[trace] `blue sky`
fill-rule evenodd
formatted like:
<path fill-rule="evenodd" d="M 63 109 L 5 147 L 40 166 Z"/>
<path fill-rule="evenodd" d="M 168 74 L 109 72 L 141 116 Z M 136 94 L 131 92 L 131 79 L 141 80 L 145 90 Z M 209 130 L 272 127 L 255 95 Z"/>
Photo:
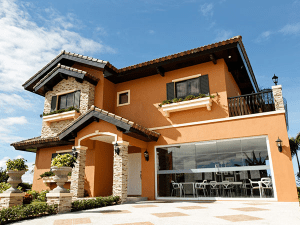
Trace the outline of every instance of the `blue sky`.
<path fill-rule="evenodd" d="M 5 161 L 9 158 L 23 157 L 27 159 L 30 166 L 34 163 L 35 154 L 16 151 L 9 144 L 16 141 L 39 136 L 41 131 L 41 124 L 42 120 L 39 116 L 43 110 L 43 98 L 30 92 L 24 91 L 22 87 L 23 83 L 63 50 L 77 53 L 108 61 L 118 68 L 123 67 L 220 41 L 238 35 L 242 35 L 244 44 L 260 88 L 267 88 L 273 85 L 271 78 L 275 73 L 279 78 L 279 82 L 283 87 L 283 94 L 288 102 L 289 128 L 288 135 L 293 138 L 300 130 L 299 92 L 300 50 L 300 1 L 239 1 L 221 0 L 217 1 L 197 0 L 78 0 L 67 1 L 63 0 L 42 1 L 34 0 L 23 1 L 17 0 L 0 0 L 0 161 L 0 166 L 5 167 Z M 22 179 L 32 182 L 32 175 L 28 173 Z"/>

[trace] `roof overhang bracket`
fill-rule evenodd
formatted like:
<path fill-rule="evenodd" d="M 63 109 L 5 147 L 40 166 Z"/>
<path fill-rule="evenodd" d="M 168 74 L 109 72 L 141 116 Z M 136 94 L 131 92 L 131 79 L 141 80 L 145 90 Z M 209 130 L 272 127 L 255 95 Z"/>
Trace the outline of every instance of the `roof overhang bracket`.
<path fill-rule="evenodd" d="M 83 83 L 83 79 L 77 78 L 75 78 L 76 81 L 80 83 Z"/>
<path fill-rule="evenodd" d="M 99 118 L 95 117 L 93 117 L 94 122 L 99 122 Z"/>
<path fill-rule="evenodd" d="M 60 77 L 63 79 L 67 79 L 67 76 L 63 75 L 65 74 L 60 73 Z"/>
<path fill-rule="evenodd" d="M 217 62 L 216 58 L 214 54 L 210 54 L 209 56 L 211 60 L 214 64 L 217 64 Z"/>
<path fill-rule="evenodd" d="M 156 67 L 157 72 L 163 77 L 165 76 L 165 71 L 163 67 L 161 66 L 157 66 L 159 67 Z"/>
<path fill-rule="evenodd" d="M 49 91 L 53 91 L 53 87 L 50 87 L 46 85 L 44 85 L 44 87 L 45 93 Z"/>

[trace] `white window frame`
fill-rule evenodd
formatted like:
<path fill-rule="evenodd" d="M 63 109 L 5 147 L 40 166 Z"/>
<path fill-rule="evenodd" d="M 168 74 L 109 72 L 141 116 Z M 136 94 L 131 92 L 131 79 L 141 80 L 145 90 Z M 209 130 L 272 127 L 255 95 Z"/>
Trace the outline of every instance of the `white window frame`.
<path fill-rule="evenodd" d="M 127 90 L 123 91 L 117 92 L 117 107 L 122 106 L 129 105 L 130 103 L 130 90 Z M 120 104 L 119 101 L 119 95 L 124 93 L 128 93 L 128 102 L 126 103 Z"/>

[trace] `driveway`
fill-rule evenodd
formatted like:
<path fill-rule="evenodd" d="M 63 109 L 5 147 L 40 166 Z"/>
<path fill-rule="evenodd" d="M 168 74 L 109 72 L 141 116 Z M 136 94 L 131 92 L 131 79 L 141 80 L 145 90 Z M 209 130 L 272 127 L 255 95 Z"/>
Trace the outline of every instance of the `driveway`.
<path fill-rule="evenodd" d="M 127 204 L 117 205 L 100 208 L 45 217 L 16 223 L 16 224 L 41 225 L 64 225 L 81 224 L 122 225 L 147 225 L 190 224 L 250 224 L 300 224 L 300 212 L 299 203 L 264 202 L 258 201 L 227 201 L 205 202 L 189 202 L 185 201 L 175 202 L 151 201 L 144 201 L 131 204 Z"/>

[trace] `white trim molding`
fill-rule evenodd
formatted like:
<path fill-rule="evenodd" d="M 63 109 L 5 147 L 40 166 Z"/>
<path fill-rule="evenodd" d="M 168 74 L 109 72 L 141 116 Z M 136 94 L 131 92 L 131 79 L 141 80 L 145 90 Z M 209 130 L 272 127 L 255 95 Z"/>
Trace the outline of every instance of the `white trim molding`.
<path fill-rule="evenodd" d="M 190 79 L 196 78 L 202 75 L 200 74 L 196 74 L 198 75 L 194 75 L 186 77 L 180 78 L 179 78 L 171 81 L 174 82 L 178 82 Z"/>
<path fill-rule="evenodd" d="M 130 90 L 124 90 L 126 91 L 117 92 L 117 107 L 122 106 L 129 105 L 130 103 Z M 126 103 L 120 104 L 119 101 L 119 95 L 124 93 L 128 93 L 128 102 Z"/>
<path fill-rule="evenodd" d="M 204 107 L 206 107 L 209 112 L 211 109 L 212 103 L 212 99 L 209 97 L 204 97 L 206 98 L 193 99 L 193 100 L 178 102 L 179 103 L 174 103 L 162 105 L 162 109 L 166 117 L 169 117 L 171 112 L 175 112 L 193 109 Z"/>
<path fill-rule="evenodd" d="M 263 113 L 261 113 L 246 115 L 232 117 L 228 117 L 219 119 L 217 119 L 202 121 L 192 122 L 190 123 L 176 124 L 165 126 L 150 128 L 147 129 L 152 130 L 156 130 L 173 128 L 190 126 L 197 125 L 212 123 L 229 121 L 236 120 L 251 118 L 273 115 L 278 114 L 284 114 L 285 112 L 285 110 L 276 110 L 278 111 L 274 111 Z"/>
<path fill-rule="evenodd" d="M 65 120 L 75 119 L 79 117 L 80 113 L 79 113 L 75 110 L 71 110 L 73 111 L 64 112 L 50 115 L 44 116 L 43 117 L 43 121 L 49 124 L 51 123 L 60 121 Z"/>

